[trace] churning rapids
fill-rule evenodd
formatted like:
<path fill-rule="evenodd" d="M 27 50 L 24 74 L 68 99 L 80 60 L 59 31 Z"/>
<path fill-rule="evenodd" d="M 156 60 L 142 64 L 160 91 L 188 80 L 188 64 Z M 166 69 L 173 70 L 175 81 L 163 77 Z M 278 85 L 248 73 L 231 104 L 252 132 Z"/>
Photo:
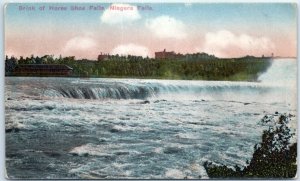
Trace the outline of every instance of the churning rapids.
<path fill-rule="evenodd" d="M 297 61 L 292 60 L 274 60 L 273 64 L 264 74 L 260 75 L 258 82 L 198 81 L 121 79 L 97 79 L 6 77 L 5 94 L 6 150 L 6 170 L 9 178 L 45 178 L 120 179 L 130 179 L 207 178 L 207 174 L 202 166 L 203 162 L 207 160 L 228 165 L 245 165 L 247 160 L 251 159 L 255 144 L 260 142 L 262 131 L 267 128 L 259 124 L 264 115 L 277 112 L 296 114 L 297 96 L 296 80 L 297 72 Z M 296 119 L 292 127 L 296 129 Z"/>

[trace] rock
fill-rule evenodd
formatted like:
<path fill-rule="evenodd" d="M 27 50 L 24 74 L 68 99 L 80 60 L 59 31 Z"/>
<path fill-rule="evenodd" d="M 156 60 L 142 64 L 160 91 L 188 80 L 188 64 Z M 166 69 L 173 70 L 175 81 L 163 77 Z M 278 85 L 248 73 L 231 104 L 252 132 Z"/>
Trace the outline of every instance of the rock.
<path fill-rule="evenodd" d="M 195 100 L 192 102 L 206 102 L 206 100 L 202 99 L 200 100 Z"/>
<path fill-rule="evenodd" d="M 140 102 L 140 104 L 149 104 L 151 102 L 147 100 L 144 101 Z"/>
<path fill-rule="evenodd" d="M 165 102 L 168 100 L 163 99 L 162 100 L 158 100 L 154 101 L 154 103 Z"/>
<path fill-rule="evenodd" d="M 50 157 L 57 157 L 61 156 L 61 154 L 57 152 L 49 151 L 44 151 L 44 154 Z"/>
<path fill-rule="evenodd" d="M 45 109 L 52 110 L 55 108 L 51 106 L 45 106 Z"/>
<path fill-rule="evenodd" d="M 83 155 L 84 157 L 88 157 L 89 155 L 89 153 L 84 153 Z"/>
<path fill-rule="evenodd" d="M 106 142 L 106 140 L 104 139 L 100 139 L 99 142 L 102 143 Z"/>
<path fill-rule="evenodd" d="M 110 130 L 111 133 L 115 133 L 120 131 L 119 130 L 114 128 Z"/>
<path fill-rule="evenodd" d="M 80 156 L 76 153 L 71 153 L 72 156 Z"/>
<path fill-rule="evenodd" d="M 21 130 L 18 128 L 8 128 L 4 131 L 7 133 L 13 132 L 17 133 Z"/>
<path fill-rule="evenodd" d="M 163 152 L 166 154 L 175 154 L 181 152 L 181 149 L 176 147 L 170 147 L 166 148 Z"/>
<path fill-rule="evenodd" d="M 13 129 L 11 128 L 9 128 L 4 131 L 7 133 L 12 132 Z"/>

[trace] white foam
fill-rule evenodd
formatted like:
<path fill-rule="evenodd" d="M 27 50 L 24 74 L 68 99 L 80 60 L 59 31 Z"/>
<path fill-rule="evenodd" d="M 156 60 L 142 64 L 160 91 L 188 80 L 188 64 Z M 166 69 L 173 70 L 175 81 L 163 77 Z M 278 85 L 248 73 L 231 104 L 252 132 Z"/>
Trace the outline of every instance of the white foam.
<path fill-rule="evenodd" d="M 76 154 L 80 156 L 90 155 L 99 156 L 111 156 L 113 155 L 108 152 L 107 153 L 108 146 L 106 145 L 96 145 L 90 143 L 76 147 L 69 151 L 69 153 L 74 154 Z M 111 144 L 110 148 L 114 147 Z"/>
<path fill-rule="evenodd" d="M 171 168 L 172 169 L 167 169 L 167 171 L 165 173 L 165 178 L 180 179 L 184 179 L 186 176 L 183 172 L 177 169 Z"/>
<path fill-rule="evenodd" d="M 163 153 L 163 148 L 162 147 L 158 147 L 154 149 L 155 154 L 156 153 L 160 153 L 158 154 Z"/>
<path fill-rule="evenodd" d="M 200 179 L 207 179 L 209 178 L 205 169 L 203 166 L 197 163 L 192 163 L 189 168 L 192 174 L 193 172 L 193 175 L 198 175 L 202 178 Z M 196 177 L 195 179 L 197 179 Z"/>

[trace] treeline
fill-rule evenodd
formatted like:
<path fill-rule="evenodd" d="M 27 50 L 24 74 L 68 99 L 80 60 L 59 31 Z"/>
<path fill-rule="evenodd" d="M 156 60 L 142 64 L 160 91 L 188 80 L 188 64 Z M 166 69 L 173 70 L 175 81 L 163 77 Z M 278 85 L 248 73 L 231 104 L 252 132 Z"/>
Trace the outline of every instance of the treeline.
<path fill-rule="evenodd" d="M 264 72 L 270 64 L 269 58 L 262 58 L 247 56 L 242 58 L 226 59 L 221 59 L 214 56 L 203 53 L 199 53 L 197 54 L 188 54 L 182 58 L 178 59 L 155 59 L 147 57 L 145 58 L 137 56 L 121 56 L 117 55 L 109 56 L 106 60 L 100 61 L 94 61 L 85 59 L 79 60 L 75 60 L 75 57 L 64 57 L 54 58 L 54 56 L 46 55 L 42 57 L 35 57 L 33 56 L 25 58 L 21 57 L 18 59 L 14 57 L 6 58 L 6 66 L 5 64 L 6 75 L 13 75 L 14 68 L 19 64 L 64 64 L 73 68 L 72 77 L 98 77 L 143 78 L 170 79 L 185 79 L 189 80 L 193 79 L 202 80 L 234 80 L 255 81 L 260 73 Z"/>

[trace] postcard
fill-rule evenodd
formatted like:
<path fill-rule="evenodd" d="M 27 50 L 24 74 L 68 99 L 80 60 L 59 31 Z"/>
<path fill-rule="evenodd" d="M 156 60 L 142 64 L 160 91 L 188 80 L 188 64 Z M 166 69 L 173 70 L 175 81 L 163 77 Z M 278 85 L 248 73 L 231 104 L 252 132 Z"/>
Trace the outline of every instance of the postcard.
<path fill-rule="evenodd" d="M 297 168 L 297 12 L 297 3 L 225 3 L 182 2 L 172 3 L 107 3 L 95 2 L 86 3 L 72 2 L 7 3 L 4 8 L 5 58 L 5 170 L 7 179 L 227 179 L 287 179 L 296 178 Z"/>

